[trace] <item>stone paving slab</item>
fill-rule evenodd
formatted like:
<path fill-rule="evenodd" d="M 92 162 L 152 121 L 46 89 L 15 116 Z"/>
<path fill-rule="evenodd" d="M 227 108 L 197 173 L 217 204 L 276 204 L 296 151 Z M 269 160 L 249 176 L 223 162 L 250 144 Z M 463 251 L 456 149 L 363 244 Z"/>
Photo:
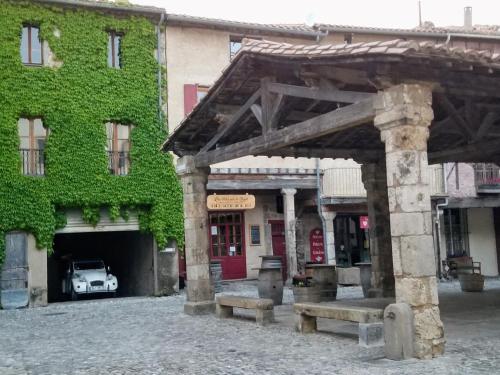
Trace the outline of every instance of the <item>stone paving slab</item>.
<path fill-rule="evenodd" d="M 253 321 L 231 319 L 219 320 L 214 315 L 194 317 L 183 314 L 184 295 L 158 298 L 139 298 L 105 299 L 52 304 L 48 307 L 13 311 L 0 311 L 0 374 L 32 374 L 36 375 L 85 374 L 334 374 L 497 374 L 500 368 L 500 280 L 487 280 L 485 293 L 463 295 L 457 282 L 439 285 L 448 343 L 445 355 L 432 361 L 409 360 L 401 363 L 383 359 L 383 348 L 359 348 L 355 328 L 351 336 L 351 328 L 358 325 L 345 322 L 332 326 L 329 321 L 318 323 L 322 332 L 312 335 L 302 335 L 293 331 L 292 292 L 286 289 L 284 301 L 289 304 L 276 307 L 276 323 L 266 327 L 257 327 Z M 223 285 L 229 294 L 257 295 L 255 282 Z M 361 288 L 339 288 L 339 299 L 361 298 Z"/>

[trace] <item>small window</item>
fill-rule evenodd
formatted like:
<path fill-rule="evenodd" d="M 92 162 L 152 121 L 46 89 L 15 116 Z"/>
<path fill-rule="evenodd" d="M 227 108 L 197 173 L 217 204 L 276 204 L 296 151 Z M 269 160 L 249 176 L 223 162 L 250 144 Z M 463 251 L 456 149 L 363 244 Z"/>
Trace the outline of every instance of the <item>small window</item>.
<path fill-rule="evenodd" d="M 250 244 L 253 245 L 261 245 L 261 238 L 260 225 L 250 225 Z"/>
<path fill-rule="evenodd" d="M 120 69 L 121 67 L 121 44 L 122 34 L 112 31 L 108 32 L 108 66 L 113 68 Z"/>
<path fill-rule="evenodd" d="M 107 142 L 106 146 L 106 150 L 108 154 L 108 167 L 111 174 L 123 176 L 129 174 L 130 164 L 130 138 L 131 126 L 114 123 L 106 123 Z"/>
<path fill-rule="evenodd" d="M 42 44 L 39 33 L 39 27 L 34 26 L 30 25 L 24 25 L 22 31 L 21 42 L 21 46 L 20 50 L 21 58 L 23 64 L 32 65 L 42 65 L 43 61 Z"/>
<path fill-rule="evenodd" d="M 18 122 L 18 132 L 20 140 L 20 146 L 19 148 L 22 166 L 22 172 L 24 175 L 41 176 L 45 174 L 45 162 L 44 153 L 48 130 L 43 125 L 41 118 L 21 118 Z"/>
<path fill-rule="evenodd" d="M 351 33 L 346 33 L 348 34 L 344 34 L 344 42 L 347 44 L 352 44 L 353 36 L 353 34 Z"/>
<path fill-rule="evenodd" d="M 234 60 L 233 59 L 242 46 L 242 38 L 240 37 L 231 37 L 230 40 L 230 60 Z"/>
<path fill-rule="evenodd" d="M 199 103 L 207 94 L 209 90 L 209 87 L 207 86 L 203 86 L 197 85 L 197 103 Z"/>

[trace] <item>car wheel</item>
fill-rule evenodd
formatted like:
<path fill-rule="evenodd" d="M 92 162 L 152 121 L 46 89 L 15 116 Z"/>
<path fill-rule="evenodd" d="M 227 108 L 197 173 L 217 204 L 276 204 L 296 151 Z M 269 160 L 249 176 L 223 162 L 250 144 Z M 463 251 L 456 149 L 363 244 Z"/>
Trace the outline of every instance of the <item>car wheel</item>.
<path fill-rule="evenodd" d="M 111 297 L 114 298 L 118 297 L 117 296 L 117 292 L 115 291 L 111 293 Z"/>
<path fill-rule="evenodd" d="M 74 290 L 72 286 L 71 291 L 71 300 L 73 301 L 77 301 L 78 299 L 78 295 Z"/>

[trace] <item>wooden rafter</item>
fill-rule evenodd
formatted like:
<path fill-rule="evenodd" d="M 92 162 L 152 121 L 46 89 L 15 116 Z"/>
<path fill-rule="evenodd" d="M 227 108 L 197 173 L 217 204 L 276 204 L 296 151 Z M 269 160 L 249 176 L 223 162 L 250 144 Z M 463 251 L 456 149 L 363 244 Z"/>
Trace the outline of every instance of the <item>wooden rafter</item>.
<path fill-rule="evenodd" d="M 200 151 L 206 151 L 212 148 L 223 136 L 227 134 L 227 132 L 233 128 L 233 127 L 260 97 L 261 95 L 261 91 L 259 88 L 240 108 L 230 119 L 213 137 Z"/>
<path fill-rule="evenodd" d="M 269 131 L 264 135 L 218 148 L 212 151 L 202 150 L 196 155 L 195 159 L 197 166 L 207 166 L 215 163 L 233 159 L 248 155 L 256 155 L 264 153 L 268 153 L 272 154 L 272 150 L 283 148 L 312 139 L 319 138 L 332 133 L 355 127 L 373 120 L 375 113 L 373 98 L 371 98 L 360 102 L 349 105 L 296 124 L 277 130 Z"/>
<path fill-rule="evenodd" d="M 323 101 L 327 101 L 345 103 L 355 103 L 372 97 L 376 94 L 369 93 L 348 91 L 334 90 L 320 86 L 316 87 L 297 86 L 278 83 L 271 83 L 269 86 L 269 90 L 274 93 L 283 95 L 303 98 Z"/>
<path fill-rule="evenodd" d="M 466 140 L 471 140 L 474 136 L 474 132 L 470 124 L 466 121 L 455 107 L 448 98 L 444 95 L 440 93 L 436 93 L 435 96 L 437 100 L 444 109 L 450 116 L 454 120 L 453 124 L 455 124 L 457 128 L 461 131 Z"/>

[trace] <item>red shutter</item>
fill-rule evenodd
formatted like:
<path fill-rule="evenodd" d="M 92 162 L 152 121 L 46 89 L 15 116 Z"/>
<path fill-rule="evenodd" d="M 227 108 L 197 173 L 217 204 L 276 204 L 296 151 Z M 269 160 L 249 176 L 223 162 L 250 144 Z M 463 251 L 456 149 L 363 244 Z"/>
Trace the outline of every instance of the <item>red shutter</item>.
<path fill-rule="evenodd" d="M 184 112 L 186 117 L 193 109 L 197 103 L 198 102 L 197 97 L 197 85 L 195 84 L 185 84 L 184 87 Z"/>

